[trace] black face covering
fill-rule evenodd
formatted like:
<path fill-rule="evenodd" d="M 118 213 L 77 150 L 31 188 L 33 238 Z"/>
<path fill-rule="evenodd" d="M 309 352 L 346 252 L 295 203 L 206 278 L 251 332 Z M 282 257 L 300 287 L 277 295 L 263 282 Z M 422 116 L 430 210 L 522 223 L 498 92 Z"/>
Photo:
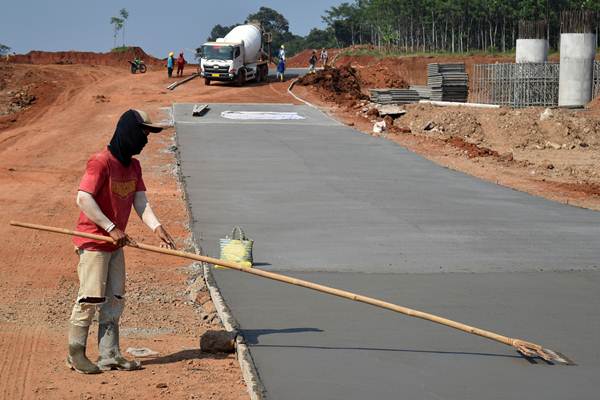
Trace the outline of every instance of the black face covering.
<path fill-rule="evenodd" d="M 140 119 L 134 110 L 127 110 L 120 118 L 113 136 L 108 147 L 113 156 L 119 160 L 125 166 L 129 166 L 133 155 L 138 155 L 147 143 L 147 136 L 142 128 Z"/>

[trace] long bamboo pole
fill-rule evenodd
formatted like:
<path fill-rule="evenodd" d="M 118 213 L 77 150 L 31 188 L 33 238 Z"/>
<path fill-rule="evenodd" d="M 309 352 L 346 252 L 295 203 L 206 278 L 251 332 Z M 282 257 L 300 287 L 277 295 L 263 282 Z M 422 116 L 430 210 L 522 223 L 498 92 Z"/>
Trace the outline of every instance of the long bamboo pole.
<path fill-rule="evenodd" d="M 413 317 L 419 318 L 499 342 L 514 347 L 525 356 L 532 357 L 539 356 L 547 361 L 573 364 L 570 360 L 559 353 L 543 347 L 537 344 L 513 338 L 458 322 L 432 314 L 350 292 L 271 272 L 258 269 L 244 267 L 236 263 L 228 261 L 181 251 L 163 248 L 130 241 L 125 245 L 138 249 L 185 258 L 221 266 L 249 274 L 306 288 L 397 312 Z M 21 222 L 11 221 L 10 225 L 20 227 L 98 240 L 113 243 L 115 241 L 110 237 L 42 225 Z"/>

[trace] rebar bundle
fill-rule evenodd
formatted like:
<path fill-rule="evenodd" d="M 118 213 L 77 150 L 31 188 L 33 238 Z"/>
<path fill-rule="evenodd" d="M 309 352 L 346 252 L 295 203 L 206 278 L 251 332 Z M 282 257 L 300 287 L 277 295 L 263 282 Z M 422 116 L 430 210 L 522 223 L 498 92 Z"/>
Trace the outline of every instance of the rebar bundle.
<path fill-rule="evenodd" d="M 561 33 L 593 33 L 595 26 L 597 16 L 596 12 L 589 10 L 566 10 L 561 12 L 560 23 L 561 21 Z"/>
<path fill-rule="evenodd" d="M 518 38 L 521 39 L 546 39 L 547 33 L 547 23 L 545 20 L 531 21 L 522 20 L 519 21 Z"/>

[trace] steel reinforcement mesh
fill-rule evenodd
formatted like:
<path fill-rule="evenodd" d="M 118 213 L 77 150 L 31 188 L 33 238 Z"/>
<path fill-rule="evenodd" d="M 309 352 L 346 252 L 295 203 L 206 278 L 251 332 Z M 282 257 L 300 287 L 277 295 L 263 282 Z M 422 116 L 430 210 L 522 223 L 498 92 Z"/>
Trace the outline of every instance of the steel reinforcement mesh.
<path fill-rule="evenodd" d="M 559 63 L 523 63 L 519 64 L 509 63 L 499 64 L 477 64 L 473 66 L 472 88 L 470 95 L 470 101 L 479 103 L 503 105 L 518 108 L 532 106 L 558 106 L 559 74 L 560 68 Z M 600 62 L 595 61 L 594 65 L 592 98 L 600 96 Z"/>
<path fill-rule="evenodd" d="M 593 86 L 593 93 L 592 97 L 595 98 L 600 97 L 600 61 L 595 61 L 594 64 L 594 68 L 593 77 L 594 81 Z"/>
<path fill-rule="evenodd" d="M 504 63 L 502 64 L 478 64 L 473 66 L 473 80 L 472 101 L 480 103 L 495 104 L 514 107 L 541 106 L 552 106 L 558 104 L 559 63 Z"/>

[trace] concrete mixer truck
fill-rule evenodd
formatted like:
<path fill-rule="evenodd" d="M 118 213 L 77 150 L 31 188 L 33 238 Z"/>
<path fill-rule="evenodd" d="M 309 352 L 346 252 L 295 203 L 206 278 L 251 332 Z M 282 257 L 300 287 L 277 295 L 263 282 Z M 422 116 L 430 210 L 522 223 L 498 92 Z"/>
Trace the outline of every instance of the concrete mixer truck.
<path fill-rule="evenodd" d="M 210 85 L 211 81 L 232 81 L 240 86 L 249 81 L 260 82 L 267 79 L 268 71 L 268 56 L 263 47 L 270 42 L 270 35 L 264 33 L 258 24 L 246 24 L 237 26 L 230 31 L 224 38 L 219 38 L 214 42 L 204 43 L 200 49 L 200 74 L 204 79 L 206 85 Z"/>

